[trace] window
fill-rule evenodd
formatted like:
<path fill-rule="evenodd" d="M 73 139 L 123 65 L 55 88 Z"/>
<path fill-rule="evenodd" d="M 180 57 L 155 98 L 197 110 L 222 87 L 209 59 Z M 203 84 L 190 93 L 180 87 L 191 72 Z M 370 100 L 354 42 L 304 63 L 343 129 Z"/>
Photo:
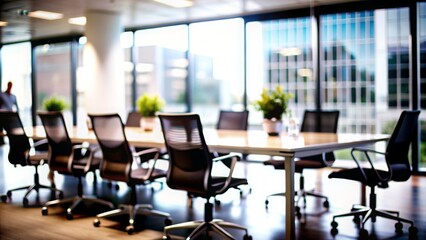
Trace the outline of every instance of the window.
<path fill-rule="evenodd" d="M 190 58 L 191 80 L 192 111 L 199 113 L 204 125 L 212 125 L 216 123 L 218 118 L 219 109 L 232 110 L 243 110 L 244 82 L 244 58 L 243 31 L 244 23 L 241 18 L 208 22 L 189 24 Z"/>
<path fill-rule="evenodd" d="M 2 78 L 2 83 L 1 90 L 4 91 L 9 81 L 13 82 L 12 93 L 16 95 L 19 108 L 20 116 L 24 126 L 32 126 L 31 111 L 32 102 L 31 79 L 31 44 L 28 42 L 16 44 L 5 45 L 1 48 Z"/>
<path fill-rule="evenodd" d="M 408 7 L 399 9 L 381 10 L 334 14 L 321 16 L 321 59 L 320 80 L 323 87 L 322 92 L 323 99 L 322 108 L 327 109 L 337 109 L 341 111 L 339 122 L 339 132 L 374 133 L 388 132 L 393 129 L 392 125 L 401 111 L 410 107 L 411 89 L 409 71 L 409 31 Z M 346 34 L 345 38 L 335 37 Z"/>
<path fill-rule="evenodd" d="M 71 107 L 72 100 L 71 96 L 72 92 L 71 74 L 70 51 L 71 47 L 69 42 L 63 43 L 45 44 L 36 46 L 34 50 L 36 64 L 35 68 L 36 82 L 36 110 L 42 110 L 42 104 L 44 100 L 50 97 L 55 96 L 63 98 L 70 106 L 64 111 L 64 115 L 67 125 L 72 125 L 72 118 Z"/>
<path fill-rule="evenodd" d="M 158 94 L 165 99 L 166 103 L 164 111 L 173 112 L 182 112 L 186 111 L 186 80 L 188 76 L 188 62 L 186 56 L 188 49 L 188 27 L 184 25 L 175 26 L 136 31 L 135 34 L 135 44 L 137 48 L 136 52 L 136 97 L 145 93 Z"/>
<path fill-rule="evenodd" d="M 286 91 L 294 94 L 294 98 L 290 102 L 290 110 L 292 115 L 301 118 L 305 109 L 313 109 L 315 106 L 315 93 L 316 85 L 313 75 L 311 21 L 309 17 L 305 18 L 286 19 L 258 22 L 251 22 L 247 24 L 247 89 L 248 103 L 250 104 L 259 98 L 262 89 L 273 89 L 279 85 Z M 255 111 L 249 104 L 250 114 L 249 124 L 259 124 L 262 120 L 261 112 Z"/>

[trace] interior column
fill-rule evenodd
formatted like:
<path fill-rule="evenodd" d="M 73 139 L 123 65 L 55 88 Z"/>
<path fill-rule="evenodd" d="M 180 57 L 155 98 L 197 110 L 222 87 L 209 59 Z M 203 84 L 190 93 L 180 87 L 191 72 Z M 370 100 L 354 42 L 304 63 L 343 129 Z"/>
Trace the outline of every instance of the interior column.
<path fill-rule="evenodd" d="M 123 60 L 123 52 L 120 46 L 120 35 L 123 31 L 123 28 L 120 14 L 116 12 L 96 11 L 87 11 L 86 16 L 87 20 L 85 32 L 87 39 L 83 54 L 84 76 L 86 85 L 85 100 L 87 113 L 119 113 L 122 117 L 125 113 L 125 93 L 124 72 L 122 68 Z"/>

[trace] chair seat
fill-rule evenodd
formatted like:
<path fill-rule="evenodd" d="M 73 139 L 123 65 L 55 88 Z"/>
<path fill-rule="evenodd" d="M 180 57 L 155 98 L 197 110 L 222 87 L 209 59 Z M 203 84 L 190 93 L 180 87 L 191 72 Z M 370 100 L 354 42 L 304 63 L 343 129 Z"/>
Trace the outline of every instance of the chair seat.
<path fill-rule="evenodd" d="M 75 160 L 74 163 L 74 170 L 79 172 L 74 172 L 73 175 L 85 175 L 84 169 L 89 159 L 87 158 L 81 158 L 83 159 Z M 99 168 L 100 162 L 101 160 L 98 158 L 93 158 L 88 172 L 94 171 Z"/>
<path fill-rule="evenodd" d="M 48 154 L 47 152 L 43 152 L 35 151 L 37 152 L 33 155 L 29 156 L 28 163 L 28 164 L 32 166 L 37 165 L 39 165 L 41 161 L 49 159 L 48 158 Z"/>
<path fill-rule="evenodd" d="M 360 182 L 370 187 L 377 186 L 381 188 L 387 188 L 389 184 L 385 181 L 381 181 L 377 176 L 374 170 L 369 168 L 362 168 L 365 173 L 368 180 L 369 181 L 366 181 L 360 170 L 361 169 L 355 168 L 351 169 L 344 169 L 339 171 L 333 172 L 329 175 L 329 178 L 337 178 L 351 180 L 355 181 Z M 383 179 L 387 179 L 389 175 L 389 173 L 385 171 L 379 170 L 377 170 L 377 171 Z"/>
<path fill-rule="evenodd" d="M 136 169 L 132 169 L 131 174 L 131 179 L 132 183 L 136 184 L 140 183 L 144 183 L 146 181 L 152 181 L 158 178 L 165 177 L 166 177 L 167 173 L 166 171 L 159 169 L 154 169 L 152 174 L 151 175 L 150 179 L 147 172 L 151 170 L 150 169 L 142 168 L 138 168 Z"/>

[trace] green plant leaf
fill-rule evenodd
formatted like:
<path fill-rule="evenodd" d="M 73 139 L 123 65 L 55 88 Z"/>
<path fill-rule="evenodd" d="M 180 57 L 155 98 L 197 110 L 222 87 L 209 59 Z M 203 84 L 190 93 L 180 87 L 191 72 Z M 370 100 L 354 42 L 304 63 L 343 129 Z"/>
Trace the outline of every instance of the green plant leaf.
<path fill-rule="evenodd" d="M 139 113 L 143 116 L 147 117 L 151 117 L 155 116 L 156 112 L 160 111 L 164 108 L 165 104 L 164 100 L 160 97 L 157 95 L 142 94 L 138 99 L 137 98 L 136 105 Z"/>
<path fill-rule="evenodd" d="M 293 94 L 284 92 L 280 86 L 277 86 L 275 90 L 269 91 L 267 89 L 263 89 L 262 93 L 259 100 L 255 101 L 253 105 L 255 109 L 263 113 L 264 118 L 281 120 L 283 114 L 288 112 L 288 102 L 293 96 Z"/>

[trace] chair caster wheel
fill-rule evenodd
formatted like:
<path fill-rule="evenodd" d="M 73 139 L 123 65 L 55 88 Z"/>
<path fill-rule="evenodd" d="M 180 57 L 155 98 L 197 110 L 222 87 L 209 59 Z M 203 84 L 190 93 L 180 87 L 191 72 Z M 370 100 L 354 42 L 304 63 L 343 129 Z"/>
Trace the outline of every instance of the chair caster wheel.
<path fill-rule="evenodd" d="M 369 234 L 367 230 L 363 228 L 361 230 L 360 228 L 359 235 L 359 239 L 368 239 Z"/>
<path fill-rule="evenodd" d="M 333 236 L 336 236 L 338 233 L 338 229 L 337 228 L 333 228 L 330 230 L 330 234 Z"/>
<path fill-rule="evenodd" d="M 220 206 L 221 205 L 221 201 L 216 199 L 214 201 L 215 205 Z"/>
<path fill-rule="evenodd" d="M 7 196 L 6 195 L 2 195 L 1 197 L 1 201 L 4 202 L 8 201 L 7 200 Z"/>
<path fill-rule="evenodd" d="M 43 207 L 41 211 L 42 215 L 45 216 L 49 213 L 48 212 L 47 207 Z"/>
<path fill-rule="evenodd" d="M 172 240 L 172 238 L 170 236 L 166 235 L 161 238 L 164 240 Z"/>
<path fill-rule="evenodd" d="M 403 224 L 401 222 L 397 222 L 396 224 L 395 222 L 395 231 L 398 232 L 402 232 Z"/>
<path fill-rule="evenodd" d="M 6 195 L 7 195 L 8 198 L 11 198 L 12 194 L 12 192 L 11 191 L 7 191 Z"/>
<path fill-rule="evenodd" d="M 121 187 L 117 184 L 115 184 L 115 189 L 117 192 L 120 188 Z"/>
<path fill-rule="evenodd" d="M 132 226 L 127 226 L 126 229 L 126 231 L 128 234 L 129 235 L 133 234 L 134 230 L 134 227 Z"/>
<path fill-rule="evenodd" d="M 409 232 L 409 239 L 417 239 L 417 237 L 418 229 L 416 227 L 412 226 L 410 226 L 408 230 Z"/>
<path fill-rule="evenodd" d="M 299 218 L 301 217 L 301 208 L 298 206 L 296 206 L 295 209 L 296 216 Z"/>
<path fill-rule="evenodd" d="M 358 216 L 354 216 L 353 218 L 353 222 L 357 224 L 359 224 L 361 222 L 361 218 L 358 214 Z"/>
<path fill-rule="evenodd" d="M 252 240 L 252 236 L 247 234 L 246 233 L 243 237 L 243 240 Z"/>
<path fill-rule="evenodd" d="M 166 218 L 164 223 L 166 227 L 167 226 L 168 226 L 172 224 L 172 219 L 170 218 Z"/>
<path fill-rule="evenodd" d="M 100 220 L 99 219 L 95 219 L 93 222 L 93 226 L 95 227 L 99 227 L 100 225 Z"/>
<path fill-rule="evenodd" d="M 29 202 L 27 198 L 23 198 L 23 207 L 26 208 L 29 206 Z"/>
<path fill-rule="evenodd" d="M 328 209 L 330 206 L 328 201 L 327 200 L 323 202 L 323 207 Z"/>
<path fill-rule="evenodd" d="M 338 223 L 337 222 L 333 220 L 331 223 L 331 227 L 334 229 L 337 229 L 338 225 Z"/>
<path fill-rule="evenodd" d="M 59 199 L 63 199 L 64 197 L 64 196 L 63 192 L 59 192 L 58 197 Z"/>
<path fill-rule="evenodd" d="M 265 208 L 268 208 L 269 200 L 265 200 Z"/>
<path fill-rule="evenodd" d="M 67 220 L 72 220 L 73 218 L 72 212 L 71 214 L 69 211 L 66 215 Z"/>

